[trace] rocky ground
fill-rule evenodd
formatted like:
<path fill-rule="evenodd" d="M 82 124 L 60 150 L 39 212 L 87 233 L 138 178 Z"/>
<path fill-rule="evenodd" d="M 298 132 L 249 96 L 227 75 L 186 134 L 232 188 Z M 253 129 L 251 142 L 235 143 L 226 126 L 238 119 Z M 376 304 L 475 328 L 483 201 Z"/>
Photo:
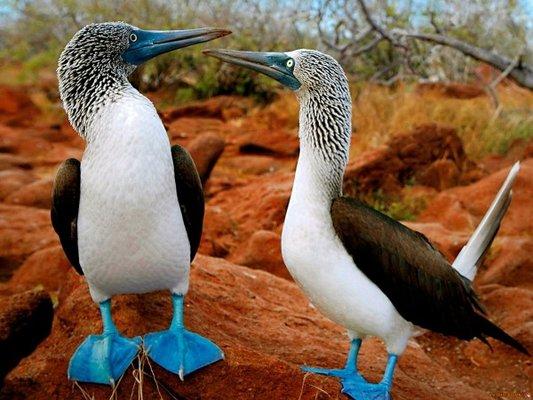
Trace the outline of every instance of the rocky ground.
<path fill-rule="evenodd" d="M 191 289 L 187 301 L 186 322 L 190 328 L 216 341 L 223 349 L 227 358 L 186 378 L 185 382 L 153 365 L 143 355 L 128 371 L 114 393 L 109 387 L 68 382 L 65 376 L 69 357 L 85 336 L 102 329 L 97 307 L 91 302 L 85 282 L 67 263 L 49 221 L 51 181 L 58 164 L 67 157 L 81 157 L 83 144 L 65 121 L 58 123 L 35 122 L 46 120 L 24 90 L 1 87 L 0 92 L 0 376 L 0 399 L 106 399 L 110 398 L 187 399 L 343 399 L 335 379 L 302 374 L 298 365 L 341 366 L 348 346 L 343 330 L 317 313 L 290 278 L 282 262 L 279 242 L 285 210 L 289 199 L 298 148 L 295 121 L 285 120 L 268 107 L 259 109 L 248 98 L 220 97 L 161 113 L 173 143 L 181 143 L 192 152 L 206 186 L 207 204 L 204 237 L 191 273 Z M 533 283 L 531 254 L 533 249 L 533 147 L 521 144 L 506 157 L 494 156 L 476 163 L 468 159 L 453 128 L 435 125 L 424 125 L 394 136 L 386 145 L 353 157 L 346 172 L 345 191 L 369 199 L 375 194 L 404 201 L 423 201 L 423 210 L 407 225 L 426 234 L 451 261 L 482 217 L 514 159 L 522 159 L 522 169 L 515 185 L 513 202 L 489 254 L 474 283 L 493 320 L 533 350 Z M 424 333 L 411 341 L 397 368 L 393 399 L 531 399 L 532 359 L 490 339 L 492 350 L 478 341 L 464 342 L 432 333 Z M 170 302 L 166 292 L 117 298 L 112 307 L 117 324 L 128 336 L 165 328 L 170 316 Z M 370 380 L 378 380 L 383 371 L 387 354 L 377 338 L 364 343 L 360 361 L 362 373 Z M 442 89 L 425 86 L 424 91 Z"/>

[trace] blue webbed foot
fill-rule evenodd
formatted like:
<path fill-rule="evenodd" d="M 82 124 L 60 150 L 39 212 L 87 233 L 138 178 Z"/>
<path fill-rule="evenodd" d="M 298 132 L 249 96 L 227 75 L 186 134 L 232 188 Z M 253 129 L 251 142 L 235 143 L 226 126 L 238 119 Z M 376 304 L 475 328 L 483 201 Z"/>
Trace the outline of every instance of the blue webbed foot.
<path fill-rule="evenodd" d="M 221 349 L 215 344 L 206 338 L 200 335 L 187 330 L 183 325 L 183 296 L 173 295 L 174 315 L 170 328 L 168 330 L 157 332 L 147 334 L 144 338 L 144 343 L 148 356 L 158 364 L 169 371 L 179 375 L 181 379 L 186 375 L 215 362 L 223 359 L 224 355 Z"/>
<path fill-rule="evenodd" d="M 322 375 L 338 377 L 342 385 L 342 392 L 351 398 L 357 400 L 390 400 L 390 389 L 392 385 L 392 380 L 397 358 L 395 354 L 390 354 L 383 379 L 380 383 L 375 384 L 367 382 L 357 371 L 357 358 L 361 343 L 361 339 L 356 339 L 351 342 L 350 350 L 344 369 L 330 369 L 310 367 L 302 367 L 303 371 Z"/>
<path fill-rule="evenodd" d="M 148 356 L 158 364 L 169 371 L 179 375 L 182 380 L 185 375 L 220 360 L 224 357 L 222 350 L 212 342 L 200 335 L 182 328 L 175 330 L 169 330 L 151 333 L 145 336 L 144 340 L 144 344 L 147 350 Z"/>
<path fill-rule="evenodd" d="M 100 304 L 104 327 L 104 332 L 100 335 L 89 335 L 76 350 L 69 363 L 68 372 L 69 379 L 84 382 L 104 384 L 115 384 L 123 374 L 134 359 L 139 351 L 142 340 L 138 337 L 130 339 L 124 337 L 119 334 L 114 325 L 111 318 L 110 304 L 109 300 Z"/>
<path fill-rule="evenodd" d="M 357 382 L 345 379 L 341 379 L 342 386 L 343 388 L 341 392 L 356 400 L 390 400 L 391 398 L 389 392 L 391 387 L 387 384 L 382 382 L 383 383 L 374 384 L 366 382 Z"/>
<path fill-rule="evenodd" d="M 117 382 L 135 358 L 140 348 L 142 338 L 138 337 L 131 339 L 126 338 L 116 333 L 111 334 L 93 335 L 88 336 L 84 341 L 77 349 L 69 362 L 68 375 L 69 379 L 77 381 L 104 384 L 113 384 Z"/>

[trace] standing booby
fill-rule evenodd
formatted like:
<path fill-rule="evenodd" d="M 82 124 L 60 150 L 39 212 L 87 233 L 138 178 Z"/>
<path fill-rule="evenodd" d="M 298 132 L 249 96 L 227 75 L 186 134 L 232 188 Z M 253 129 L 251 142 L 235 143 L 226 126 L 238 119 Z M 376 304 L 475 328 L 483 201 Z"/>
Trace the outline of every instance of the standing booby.
<path fill-rule="evenodd" d="M 77 381 L 112 384 L 123 374 L 138 352 L 142 338 L 125 338 L 119 333 L 112 320 L 110 298 L 116 294 L 140 293 L 166 289 L 171 290 L 174 313 L 169 330 L 147 334 L 143 339 L 149 356 L 157 363 L 180 377 L 223 358 L 223 352 L 206 338 L 185 329 L 183 321 L 183 298 L 189 287 L 189 268 L 198 248 L 202 230 L 204 207 L 203 191 L 195 165 L 187 151 L 178 145 L 171 147 L 166 131 L 152 103 L 129 84 L 128 77 L 138 65 L 156 56 L 173 50 L 219 38 L 230 33 L 226 30 L 210 28 L 170 31 L 147 31 L 121 22 L 90 24 L 75 34 L 60 56 L 58 70 L 60 96 L 72 126 L 87 142 L 81 163 L 75 159 L 68 159 L 60 166 L 54 183 L 51 216 L 53 225 L 69 261 L 79 273 L 85 275 L 92 299 L 99 304 L 103 322 L 103 334 L 88 336 L 75 352 L 69 363 L 68 377 Z"/>
<path fill-rule="evenodd" d="M 298 50 L 286 53 L 263 53 L 222 50 L 207 50 L 205 54 L 264 73 L 295 91 L 300 103 L 299 132 L 300 150 L 293 188 L 282 232 L 282 251 L 284 261 L 294 279 L 318 309 L 335 322 L 347 328 L 352 343 L 344 369 L 330 369 L 303 367 L 305 371 L 339 377 L 343 386 L 343 392 L 359 400 L 388 399 L 397 357 L 403 353 L 415 325 L 464 339 L 493 337 L 523 352 L 527 352 L 523 346 L 487 319 L 471 285 L 475 270 L 493 239 L 511 199 L 511 188 L 519 169 L 518 163 L 512 169 L 485 217 L 452 266 L 445 259 L 431 244 L 425 236 L 408 228 L 385 215 L 360 202 L 342 195 L 342 181 L 348 159 L 351 131 L 351 101 L 347 79 L 340 65 L 331 57 L 314 50 Z M 367 382 L 357 371 L 357 358 L 362 339 L 367 336 L 378 336 L 384 340 L 389 356 L 382 382 L 376 384 Z"/>

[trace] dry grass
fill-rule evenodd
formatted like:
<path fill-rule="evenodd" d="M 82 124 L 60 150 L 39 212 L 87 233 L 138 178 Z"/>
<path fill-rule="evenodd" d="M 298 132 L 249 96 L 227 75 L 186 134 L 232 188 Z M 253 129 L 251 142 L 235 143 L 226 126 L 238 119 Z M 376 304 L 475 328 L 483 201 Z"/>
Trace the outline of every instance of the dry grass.
<path fill-rule="evenodd" d="M 362 90 L 354 106 L 354 114 L 353 123 L 357 130 L 357 139 L 353 150 L 361 151 L 384 143 L 393 135 L 407 131 L 418 125 L 426 123 L 436 123 L 454 127 L 463 141 L 467 153 L 474 161 L 490 153 L 504 153 L 515 139 L 531 139 L 533 135 L 533 92 L 513 86 L 500 86 L 499 90 L 502 106 L 502 112 L 494 119 L 495 111 L 488 96 L 482 96 L 471 99 L 448 98 L 431 91 L 419 93 L 411 86 L 403 86 L 393 89 L 367 85 Z"/>

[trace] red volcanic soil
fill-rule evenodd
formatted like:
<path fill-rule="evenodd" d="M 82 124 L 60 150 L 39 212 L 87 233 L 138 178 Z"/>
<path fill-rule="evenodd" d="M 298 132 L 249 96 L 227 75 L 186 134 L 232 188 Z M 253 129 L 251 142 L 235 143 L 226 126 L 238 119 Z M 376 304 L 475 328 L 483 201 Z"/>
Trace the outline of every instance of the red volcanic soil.
<path fill-rule="evenodd" d="M 66 122 L 49 126 L 33 123 L 38 111 L 23 91 L 0 87 L 0 94 L 7 94 L 0 103 L 0 350 L 9 348 L 9 360 L 0 354 L 0 399 L 126 399 L 134 397 L 148 399 L 344 399 L 336 379 L 305 374 L 298 367 L 303 364 L 337 367 L 343 364 L 349 343 L 343 329 L 319 314 L 291 280 L 280 255 L 280 235 L 292 185 L 298 148 L 295 127 L 242 98 L 222 97 L 168 110 L 161 114 L 172 140 L 189 148 L 206 182 L 206 218 L 202 242 L 191 272 L 191 288 L 186 300 L 186 322 L 189 328 L 214 340 L 225 351 L 226 359 L 193 374 L 182 382 L 141 356 L 126 373 L 114 394 L 109 387 L 86 384 L 75 385 L 65 377 L 69 358 L 85 336 L 102 329 L 97 307 L 92 303 L 83 277 L 78 276 L 66 260 L 48 219 L 50 185 L 58 163 L 69 157 L 81 157 L 83 144 Z M 454 129 L 428 124 L 394 137 L 388 144 L 350 160 L 345 183 L 347 193 L 369 192 L 400 193 L 414 180 L 418 184 L 408 189 L 428 195 L 429 203 L 424 211 L 407 225 L 426 234 L 451 261 L 480 221 L 514 159 L 488 159 L 488 168 L 469 160 Z M 466 342 L 428 332 L 412 339 L 400 360 L 392 393 L 394 399 L 530 399 L 533 366 L 530 358 L 490 339 L 491 349 L 477 340 Z M 533 280 L 532 255 L 533 161 L 529 152 L 522 152 L 522 168 L 515 184 L 513 201 L 499 233 L 474 283 L 491 319 L 533 350 Z M 172 310 L 167 292 L 117 297 L 112 304 L 117 326 L 129 337 L 166 328 Z M 378 339 L 365 340 L 360 357 L 361 372 L 371 381 L 379 380 L 386 362 L 386 351 Z M 442 88 L 445 95 L 463 97 L 478 95 L 473 88 Z"/>

